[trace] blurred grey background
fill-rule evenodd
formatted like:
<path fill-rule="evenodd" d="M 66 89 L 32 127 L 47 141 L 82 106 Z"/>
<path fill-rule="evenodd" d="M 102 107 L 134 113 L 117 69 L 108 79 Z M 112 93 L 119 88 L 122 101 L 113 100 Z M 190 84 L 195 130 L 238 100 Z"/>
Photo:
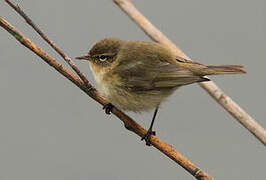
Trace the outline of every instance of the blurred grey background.
<path fill-rule="evenodd" d="M 135 134 L 125 130 L 122 123 L 113 115 L 108 116 L 103 113 L 100 105 L 96 103 L 26 48 L 22 46 L 1 27 L 0 34 L 0 145 L 0 180 L 83 180 L 92 179 L 96 180 L 175 179 L 189 180 L 194 178 L 179 166 L 154 148 L 145 146 Z M 211 77 L 224 91 L 238 103 L 265 128 L 266 83 L 265 79 L 266 71 L 266 0 L 233 0 L 216 1 L 210 0 L 146 1 L 134 0 L 134 4 L 147 18 L 194 60 L 206 64 L 242 64 L 249 73 L 245 75 Z M 159 138 L 172 145 L 185 156 L 216 179 L 245 179 L 250 180 L 265 179 L 266 155 L 265 147 L 224 110 L 198 85 L 194 84 L 179 89 L 160 109 L 155 126 Z M 69 56 L 74 57 L 85 54 L 96 41 L 111 36 L 135 40 L 150 40 L 111 0 L 69 1 L 47 1 L 21 0 L 17 1 L 25 11 L 57 45 L 63 49 Z M 51 55 L 63 63 L 60 57 L 5 3 L 0 1 L 0 14 Z M 152 112 L 140 114 L 128 113 L 138 122 L 146 128 L 150 123 Z M 93 83 L 93 77 L 86 62 L 75 62 Z"/>

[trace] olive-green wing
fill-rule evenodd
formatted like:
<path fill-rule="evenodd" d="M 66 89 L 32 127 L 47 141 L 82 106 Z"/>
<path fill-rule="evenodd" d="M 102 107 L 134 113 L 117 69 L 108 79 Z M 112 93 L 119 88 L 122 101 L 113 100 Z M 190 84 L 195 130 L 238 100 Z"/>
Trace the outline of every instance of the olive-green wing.
<path fill-rule="evenodd" d="M 144 61 L 140 61 L 134 60 L 136 61 L 129 61 L 118 67 L 114 72 L 120 80 L 121 84 L 120 85 L 126 88 L 139 91 L 152 90 L 158 90 L 166 88 L 175 88 L 179 86 L 185 85 L 197 82 L 207 81 L 210 79 L 203 77 L 194 74 L 190 71 L 186 69 L 175 64 L 170 64 L 170 63 L 157 60 L 152 61 L 150 60 Z"/>

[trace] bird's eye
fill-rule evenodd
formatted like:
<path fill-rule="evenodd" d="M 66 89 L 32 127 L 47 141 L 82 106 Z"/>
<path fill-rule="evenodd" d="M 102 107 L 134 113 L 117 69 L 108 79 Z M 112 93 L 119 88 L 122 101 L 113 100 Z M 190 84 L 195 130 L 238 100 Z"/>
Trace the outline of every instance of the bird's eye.
<path fill-rule="evenodd" d="M 107 60 L 108 56 L 102 55 L 100 57 L 99 55 L 99 60 L 103 62 L 103 61 Z"/>

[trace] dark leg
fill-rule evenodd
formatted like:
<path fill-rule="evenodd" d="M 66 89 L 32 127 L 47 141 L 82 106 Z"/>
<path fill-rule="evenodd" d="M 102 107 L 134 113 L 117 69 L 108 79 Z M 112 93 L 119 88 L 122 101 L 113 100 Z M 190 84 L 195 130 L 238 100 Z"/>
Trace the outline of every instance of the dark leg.
<path fill-rule="evenodd" d="M 156 134 L 154 130 L 153 132 L 152 129 L 155 119 L 156 116 L 159 108 L 159 106 L 157 106 L 154 112 L 153 116 L 152 121 L 149 128 L 147 132 L 141 139 L 141 140 L 145 140 L 146 141 L 146 145 L 149 146 L 151 145 L 150 141 L 150 137 L 151 135 L 155 135 Z"/>
<path fill-rule="evenodd" d="M 103 107 L 103 110 L 105 110 L 105 113 L 109 115 L 111 114 L 112 108 L 114 107 L 111 103 L 107 103 L 109 104 L 105 104 Z"/>

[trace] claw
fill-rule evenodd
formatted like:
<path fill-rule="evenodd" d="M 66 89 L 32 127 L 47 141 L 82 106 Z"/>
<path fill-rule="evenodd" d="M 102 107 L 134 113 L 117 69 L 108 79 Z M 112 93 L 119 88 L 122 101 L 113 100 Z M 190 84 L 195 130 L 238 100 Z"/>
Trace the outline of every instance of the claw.
<path fill-rule="evenodd" d="M 111 114 L 112 109 L 114 106 L 110 103 L 106 104 L 105 104 L 102 109 L 106 111 L 104 112 L 109 115 Z"/>
<path fill-rule="evenodd" d="M 150 137 L 152 135 L 154 135 L 155 137 L 156 133 L 156 132 L 151 130 L 150 128 L 145 135 L 144 133 L 144 135 L 141 139 L 141 141 L 145 140 L 147 146 L 151 146 Z"/>

